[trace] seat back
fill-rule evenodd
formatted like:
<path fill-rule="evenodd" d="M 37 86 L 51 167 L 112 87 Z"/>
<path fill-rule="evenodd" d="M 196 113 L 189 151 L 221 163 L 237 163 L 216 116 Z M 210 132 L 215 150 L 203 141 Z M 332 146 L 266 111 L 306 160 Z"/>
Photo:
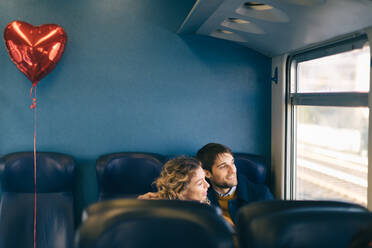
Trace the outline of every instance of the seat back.
<path fill-rule="evenodd" d="M 75 163 L 72 157 L 63 154 L 55 153 L 39 152 L 36 157 L 37 165 L 37 195 L 36 244 L 38 248 L 69 248 L 73 246 L 74 228 L 74 200 L 73 195 L 75 171 Z M 18 247 L 29 248 L 33 247 L 34 229 L 34 161 L 33 152 L 22 152 L 6 155 L 0 159 L 0 176 L 2 189 L 0 215 L 0 248 Z"/>
<path fill-rule="evenodd" d="M 264 184 L 266 180 L 267 172 L 267 167 L 263 157 L 262 156 L 244 153 L 234 153 L 234 158 L 238 173 L 242 174 L 248 178 L 251 181 L 258 184 Z"/>
<path fill-rule="evenodd" d="M 131 211 L 134 209 L 136 210 L 141 208 L 144 209 L 150 209 L 158 207 L 177 208 L 185 208 L 185 211 L 191 211 L 195 208 L 198 212 L 201 209 L 208 209 L 205 211 L 214 211 L 218 215 L 222 215 L 221 209 L 213 206 L 209 206 L 205 204 L 201 206 L 190 201 L 186 201 L 180 205 L 179 201 L 175 200 L 144 200 L 132 199 L 128 198 L 124 200 L 122 199 L 117 199 L 105 201 L 105 203 L 99 202 L 92 204 L 83 211 L 83 220 L 86 220 L 89 216 L 103 213 L 103 212 L 115 209 L 119 209 L 127 211 Z"/>
<path fill-rule="evenodd" d="M 110 248 L 115 247 L 138 248 L 158 247 L 167 248 L 173 247 L 184 248 L 188 247 L 199 248 L 220 248 L 233 248 L 231 229 L 221 216 L 217 214 L 215 209 L 208 205 L 189 201 L 149 200 L 121 199 L 119 200 L 100 202 L 92 206 L 94 210 L 91 209 L 87 219 L 83 223 L 78 232 L 76 248 Z"/>
<path fill-rule="evenodd" d="M 356 204 L 333 201 L 269 201 L 250 204 L 240 209 L 236 218 L 236 224 L 240 247 L 260 248 L 275 247 L 301 247 L 305 248 L 310 247 L 348 247 L 352 236 L 360 229 L 372 222 L 372 214 L 365 208 Z"/>
<path fill-rule="evenodd" d="M 161 155 L 152 153 L 136 153 L 127 152 L 123 153 L 116 153 L 104 155 L 97 159 L 96 168 L 99 192 L 99 200 L 103 200 L 127 197 L 135 197 L 144 193 L 156 191 L 156 187 L 152 184 L 157 177 L 159 177 L 165 157 Z"/>

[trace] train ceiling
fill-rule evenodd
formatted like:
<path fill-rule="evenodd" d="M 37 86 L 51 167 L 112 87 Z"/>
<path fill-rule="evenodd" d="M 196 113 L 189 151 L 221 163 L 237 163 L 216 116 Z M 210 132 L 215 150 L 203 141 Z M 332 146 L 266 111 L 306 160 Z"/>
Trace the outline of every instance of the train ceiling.
<path fill-rule="evenodd" d="M 177 32 L 183 34 L 194 34 L 210 36 L 215 38 L 228 40 L 239 43 L 266 55 L 271 57 L 312 46 L 322 42 L 359 32 L 363 32 L 364 29 L 372 26 L 372 0 L 261 0 L 257 1 L 235 0 L 197 0 L 189 14 Z"/>

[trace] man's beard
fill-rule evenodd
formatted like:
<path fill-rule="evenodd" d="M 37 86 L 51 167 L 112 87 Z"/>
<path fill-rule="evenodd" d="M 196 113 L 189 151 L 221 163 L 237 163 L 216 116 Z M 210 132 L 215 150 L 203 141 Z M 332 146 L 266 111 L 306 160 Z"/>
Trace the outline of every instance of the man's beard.
<path fill-rule="evenodd" d="M 214 181 L 213 185 L 214 183 L 214 186 L 222 189 L 231 188 L 237 185 L 237 183 L 229 183 L 225 182 L 220 184 L 219 183 L 215 183 Z"/>

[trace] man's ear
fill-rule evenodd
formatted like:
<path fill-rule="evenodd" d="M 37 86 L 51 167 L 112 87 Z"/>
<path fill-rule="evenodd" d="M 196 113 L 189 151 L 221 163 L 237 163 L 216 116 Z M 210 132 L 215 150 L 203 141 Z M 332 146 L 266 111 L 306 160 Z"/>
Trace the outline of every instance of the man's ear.
<path fill-rule="evenodd" d="M 209 179 L 213 176 L 212 175 L 210 171 L 208 170 L 204 170 L 205 174 L 205 177 Z"/>

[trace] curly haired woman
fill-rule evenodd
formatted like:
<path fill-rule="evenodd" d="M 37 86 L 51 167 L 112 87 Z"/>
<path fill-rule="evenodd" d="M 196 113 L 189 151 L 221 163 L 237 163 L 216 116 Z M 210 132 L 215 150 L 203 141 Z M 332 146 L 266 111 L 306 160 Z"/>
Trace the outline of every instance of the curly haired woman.
<path fill-rule="evenodd" d="M 168 161 L 164 166 L 160 176 L 154 183 L 155 183 L 159 192 L 146 194 L 138 197 L 140 199 L 158 199 L 181 200 L 197 201 L 203 203 L 209 203 L 207 196 L 207 192 L 209 185 L 205 178 L 204 170 L 202 169 L 200 161 L 194 158 L 182 156 Z"/>
<path fill-rule="evenodd" d="M 156 184 L 158 191 L 157 193 L 151 192 L 147 193 L 138 197 L 138 199 L 158 199 L 181 200 L 197 201 L 201 203 L 211 204 L 207 197 L 207 192 L 209 185 L 205 178 L 205 174 L 200 161 L 194 158 L 182 156 L 168 161 L 164 166 L 160 176 L 154 183 Z M 228 218 L 221 216 L 229 223 L 234 226 L 233 222 Z"/>

